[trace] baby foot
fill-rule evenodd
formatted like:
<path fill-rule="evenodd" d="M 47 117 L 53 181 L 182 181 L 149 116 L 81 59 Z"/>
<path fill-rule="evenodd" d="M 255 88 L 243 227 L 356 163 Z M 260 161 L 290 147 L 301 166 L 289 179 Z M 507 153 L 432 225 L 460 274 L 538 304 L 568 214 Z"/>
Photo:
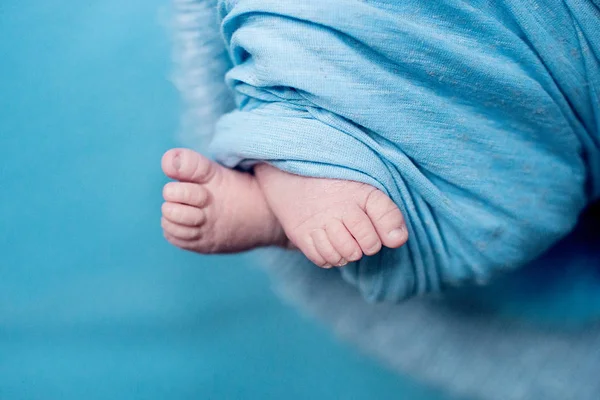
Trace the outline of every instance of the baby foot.
<path fill-rule="evenodd" d="M 200 253 L 225 253 L 242 251 L 262 246 L 277 245 L 285 246 L 287 242 L 283 229 L 270 209 L 255 178 L 251 175 L 225 168 L 190 150 L 184 149 L 172 149 L 163 155 L 162 168 L 167 176 L 178 181 L 168 183 L 164 186 L 163 195 L 165 202 L 162 207 L 162 216 L 161 223 L 166 239 L 175 246 Z"/>
<path fill-rule="evenodd" d="M 369 185 L 352 181 L 310 178 L 289 174 L 266 164 L 255 166 L 256 177 L 271 208 L 279 220 L 289 240 L 317 265 L 322 267 L 341 266 L 359 259 L 364 255 L 373 255 L 380 251 L 382 245 L 391 248 L 401 247 L 408 240 L 408 233 L 401 212 L 389 197 L 379 190 Z"/>

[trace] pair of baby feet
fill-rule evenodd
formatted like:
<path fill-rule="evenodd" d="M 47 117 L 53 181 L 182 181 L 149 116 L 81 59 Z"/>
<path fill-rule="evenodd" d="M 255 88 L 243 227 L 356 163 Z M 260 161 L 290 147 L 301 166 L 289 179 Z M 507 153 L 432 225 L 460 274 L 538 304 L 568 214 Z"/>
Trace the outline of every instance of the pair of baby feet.
<path fill-rule="evenodd" d="M 408 235 L 402 214 L 392 200 L 379 190 L 369 185 L 352 181 L 312 178 L 289 174 L 267 164 L 255 166 L 254 175 L 225 168 L 190 150 L 184 149 L 171 149 L 163 156 L 162 167 L 165 174 L 176 181 L 164 185 L 161 224 L 167 241 L 180 248 L 204 254 L 240 252 L 263 246 L 277 246 L 300 249 L 313 263 L 321 267 L 341 266 L 360 259 L 364 255 L 375 255 L 382 247 L 397 248 L 406 242 Z"/>

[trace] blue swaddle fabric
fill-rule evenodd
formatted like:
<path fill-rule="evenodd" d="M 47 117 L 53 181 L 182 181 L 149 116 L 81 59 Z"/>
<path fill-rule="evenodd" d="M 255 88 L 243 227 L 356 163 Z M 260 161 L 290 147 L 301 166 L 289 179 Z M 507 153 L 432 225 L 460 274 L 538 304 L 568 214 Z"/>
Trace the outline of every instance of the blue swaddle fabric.
<path fill-rule="evenodd" d="M 590 0 L 502 1 L 401 1 L 240 0 L 218 2 L 222 30 L 233 65 L 225 78 L 236 96 L 237 110 L 222 117 L 209 148 L 217 160 L 230 167 L 248 168 L 255 162 L 266 161 L 283 170 L 301 175 L 354 180 L 370 184 L 388 193 L 405 215 L 410 236 L 408 243 L 399 250 L 386 250 L 344 268 L 342 274 L 370 300 L 399 300 L 467 282 L 486 282 L 498 272 L 517 268 L 537 257 L 572 230 L 582 209 L 600 195 L 600 94 L 600 10 Z"/>

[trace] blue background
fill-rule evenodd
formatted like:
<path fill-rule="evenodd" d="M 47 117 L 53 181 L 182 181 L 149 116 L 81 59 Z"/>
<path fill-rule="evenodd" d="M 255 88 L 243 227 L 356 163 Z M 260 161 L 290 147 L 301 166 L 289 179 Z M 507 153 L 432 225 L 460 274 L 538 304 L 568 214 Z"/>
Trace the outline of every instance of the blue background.
<path fill-rule="evenodd" d="M 168 79 L 170 71 L 169 4 L 155 0 L 114 1 L 1 0 L 0 13 L 0 399 L 187 399 L 192 398 L 261 399 L 432 399 L 435 394 L 401 378 L 339 342 L 326 329 L 310 322 L 282 303 L 272 294 L 266 277 L 253 266 L 249 256 L 205 257 L 179 251 L 164 242 L 159 223 L 162 186 L 166 181 L 160 170 L 160 156 L 173 145 L 179 117 L 178 96 Z"/>

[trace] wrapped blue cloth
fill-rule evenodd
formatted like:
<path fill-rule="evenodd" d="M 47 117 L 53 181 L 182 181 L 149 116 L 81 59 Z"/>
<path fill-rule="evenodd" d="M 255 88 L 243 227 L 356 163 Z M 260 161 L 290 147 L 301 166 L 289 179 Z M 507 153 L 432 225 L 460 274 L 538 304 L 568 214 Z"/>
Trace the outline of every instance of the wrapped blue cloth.
<path fill-rule="evenodd" d="M 219 3 L 223 33 L 233 65 L 226 78 L 236 97 L 238 109 L 220 119 L 210 150 L 217 160 L 230 167 L 248 168 L 255 162 L 266 161 L 285 171 L 308 176 L 347 179 L 371 184 L 387 193 L 401 209 L 407 221 L 410 239 L 400 250 L 387 250 L 342 269 L 344 278 L 360 289 L 366 299 L 396 301 L 467 282 L 486 282 L 498 272 L 518 268 L 537 257 L 572 230 L 582 209 L 600 195 L 600 61 L 600 19 L 598 9 L 589 0 L 480 2 L 446 1 L 400 1 L 242 0 Z"/>
<path fill-rule="evenodd" d="M 600 10 L 597 0 L 554 0 L 456 1 L 246 0 L 212 1 L 179 0 L 179 83 L 189 106 L 194 136 L 185 141 L 193 146 L 207 136 L 211 141 L 209 149 L 216 160 L 230 167 L 249 170 L 257 162 L 268 162 L 285 171 L 308 176 L 347 179 L 371 184 L 387 193 L 403 211 L 411 234 L 407 245 L 346 266 L 341 272 L 317 270 L 300 254 L 267 249 L 271 261 L 265 266 L 286 296 L 392 366 L 456 394 L 491 400 L 544 399 L 596 399 L 600 389 L 597 373 L 600 369 L 600 249 L 599 221 L 581 212 L 600 197 Z M 443 301 L 417 295 L 438 292 L 446 289 Z M 364 301 L 389 300 L 382 304 L 370 305 Z M 228 97 L 223 78 L 233 94 Z M 216 34 L 219 25 L 224 41 Z"/>

